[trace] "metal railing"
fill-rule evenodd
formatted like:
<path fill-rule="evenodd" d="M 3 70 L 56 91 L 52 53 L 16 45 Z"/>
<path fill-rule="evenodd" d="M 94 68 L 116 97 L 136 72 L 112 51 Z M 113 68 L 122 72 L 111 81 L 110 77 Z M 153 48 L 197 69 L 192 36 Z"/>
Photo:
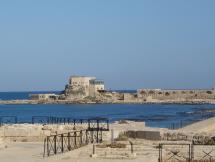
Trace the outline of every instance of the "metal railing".
<path fill-rule="evenodd" d="M 159 151 L 159 155 L 158 162 L 172 162 L 176 161 L 181 162 L 214 162 L 215 160 L 215 145 L 203 144 L 198 144 L 180 143 L 160 143 L 158 147 Z"/>
<path fill-rule="evenodd" d="M 61 153 L 67 152 L 81 147 L 87 145 L 87 144 L 96 142 L 98 143 L 102 142 L 102 131 L 99 131 L 99 134 L 97 131 L 81 130 L 76 130 L 71 132 L 47 136 L 44 141 L 44 151 L 43 155 L 44 157 L 47 156 L 55 155 Z"/>
<path fill-rule="evenodd" d="M 4 125 L 5 124 L 13 124 L 22 123 L 41 124 L 73 124 L 74 126 L 79 125 L 84 125 L 87 129 L 92 131 L 96 131 L 99 129 L 103 131 L 108 131 L 109 129 L 109 120 L 106 118 L 97 117 L 88 119 L 75 119 L 71 117 L 63 117 L 45 116 L 32 116 L 31 121 L 23 122 L 19 121 L 17 116 L 0 116 L 0 126 Z"/>

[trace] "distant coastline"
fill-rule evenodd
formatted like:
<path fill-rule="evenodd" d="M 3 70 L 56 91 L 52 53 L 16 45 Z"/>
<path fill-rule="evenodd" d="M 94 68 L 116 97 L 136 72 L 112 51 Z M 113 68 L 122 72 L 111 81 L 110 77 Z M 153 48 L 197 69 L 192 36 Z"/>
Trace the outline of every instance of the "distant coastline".
<path fill-rule="evenodd" d="M 6 92 L 0 92 L 0 104 L 215 104 L 215 88 L 205 89 L 149 89 L 145 88 L 134 90 L 110 90 L 106 89 L 104 81 L 96 79 L 96 77 L 80 76 L 71 76 L 64 90 L 60 91 L 49 91 L 39 92 L 41 91 L 33 92 L 16 92 L 12 93 Z"/>

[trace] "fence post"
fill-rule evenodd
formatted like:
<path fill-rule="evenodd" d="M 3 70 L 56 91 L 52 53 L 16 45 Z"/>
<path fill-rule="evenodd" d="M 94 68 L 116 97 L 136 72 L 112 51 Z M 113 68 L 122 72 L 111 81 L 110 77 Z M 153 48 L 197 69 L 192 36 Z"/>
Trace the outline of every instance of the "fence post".
<path fill-rule="evenodd" d="M 82 136 L 83 134 L 81 129 L 80 134 L 80 145 L 82 146 L 83 145 L 82 140 Z"/>
<path fill-rule="evenodd" d="M 50 140 L 48 136 L 47 138 L 47 154 L 49 157 L 50 153 L 49 144 L 49 140 Z"/>
<path fill-rule="evenodd" d="M 96 131 L 97 135 L 96 134 L 97 137 L 96 142 L 99 143 L 99 120 L 97 120 L 97 130 L 96 128 L 97 133 Z"/>
<path fill-rule="evenodd" d="M 158 161 L 161 162 L 162 162 L 162 144 L 159 144 L 159 156 Z"/>
<path fill-rule="evenodd" d="M 90 130 L 90 120 L 88 118 L 88 130 Z"/>
<path fill-rule="evenodd" d="M 133 153 L 133 143 L 130 141 L 129 140 L 131 147 L 131 153 Z"/>
<path fill-rule="evenodd" d="M 68 150 L 71 151 L 71 146 L 70 137 L 70 133 L 68 133 Z"/>
<path fill-rule="evenodd" d="M 74 139 L 74 145 L 76 149 L 77 147 L 77 137 L 76 139 L 77 135 L 77 132 L 75 130 L 74 135 L 75 138 Z"/>
<path fill-rule="evenodd" d="M 54 135 L 54 154 L 57 154 L 57 135 Z"/>
<path fill-rule="evenodd" d="M 136 153 L 134 153 L 134 150 L 132 141 L 129 141 L 129 142 L 131 146 L 131 157 L 136 157 Z"/>
<path fill-rule="evenodd" d="M 88 130 L 86 130 L 86 143 L 85 144 L 87 145 L 89 141 L 88 140 Z"/>
<path fill-rule="evenodd" d="M 76 119 L 74 119 L 73 122 L 74 128 L 76 124 Z"/>
<path fill-rule="evenodd" d="M 96 158 L 97 157 L 96 152 L 95 145 L 93 143 L 93 154 L 91 156 L 92 158 Z"/>
<path fill-rule="evenodd" d="M 64 136 L 65 135 L 61 134 L 61 151 L 63 154 L 64 150 Z"/>
<path fill-rule="evenodd" d="M 192 139 L 191 148 L 191 162 L 194 160 L 194 141 Z"/>
<path fill-rule="evenodd" d="M 109 120 L 107 120 L 107 128 L 109 131 Z"/>
<path fill-rule="evenodd" d="M 93 143 L 93 154 L 95 154 L 95 145 Z"/>
<path fill-rule="evenodd" d="M 45 157 L 46 151 L 46 137 L 44 140 L 44 148 L 43 157 Z"/>
<path fill-rule="evenodd" d="M 189 162 L 193 161 L 192 160 L 192 144 L 189 144 Z"/>

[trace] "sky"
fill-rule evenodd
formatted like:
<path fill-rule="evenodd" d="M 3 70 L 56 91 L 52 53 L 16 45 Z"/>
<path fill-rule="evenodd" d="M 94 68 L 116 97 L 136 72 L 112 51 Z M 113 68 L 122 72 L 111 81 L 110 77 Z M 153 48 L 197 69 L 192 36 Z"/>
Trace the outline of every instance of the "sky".
<path fill-rule="evenodd" d="M 82 75 L 93 76 L 104 80 L 107 89 L 127 89 L 150 88 L 176 89 L 211 88 L 215 86 L 215 0 L 116 0 L 24 0 L 0 0 L 0 91 L 18 91 L 63 90 L 68 81 L 69 76 L 74 75 Z"/>

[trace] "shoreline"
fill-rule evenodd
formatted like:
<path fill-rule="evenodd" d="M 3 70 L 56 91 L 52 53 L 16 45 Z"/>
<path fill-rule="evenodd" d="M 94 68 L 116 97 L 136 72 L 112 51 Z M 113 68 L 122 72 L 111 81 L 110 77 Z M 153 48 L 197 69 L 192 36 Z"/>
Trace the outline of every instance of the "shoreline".
<path fill-rule="evenodd" d="M 215 104 L 215 100 L 178 100 L 161 100 L 147 101 L 141 102 L 143 101 L 115 101 L 111 102 L 103 101 L 92 101 L 78 100 L 74 101 L 68 100 L 0 100 L 0 105 L 25 105 L 49 104 L 183 104 L 188 105 L 197 104 L 201 105 L 202 104 Z"/>

